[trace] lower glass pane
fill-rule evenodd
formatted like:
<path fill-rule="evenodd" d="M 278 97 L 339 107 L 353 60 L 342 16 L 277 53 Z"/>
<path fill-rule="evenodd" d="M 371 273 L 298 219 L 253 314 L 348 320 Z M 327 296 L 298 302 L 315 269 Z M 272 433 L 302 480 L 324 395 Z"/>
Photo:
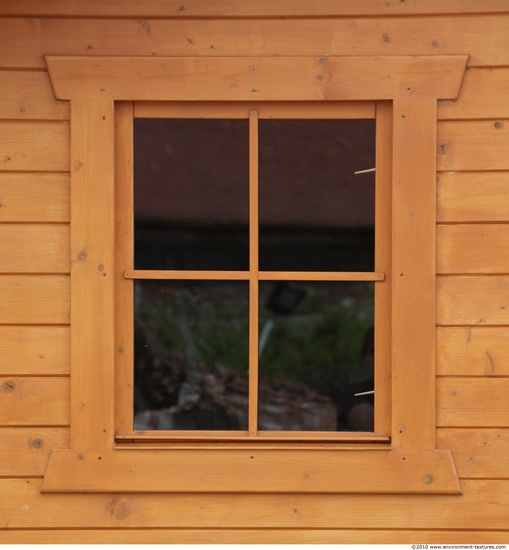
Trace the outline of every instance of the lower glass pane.
<path fill-rule="evenodd" d="M 360 393 L 374 391 L 374 282 L 312 282 L 266 281 L 260 283 L 259 400 L 259 430 L 280 431 L 373 431 L 374 394 L 354 395 Z"/>
<path fill-rule="evenodd" d="M 248 283 L 243 281 L 167 281 L 137 280 L 134 284 L 135 308 L 134 385 L 134 428 L 140 430 L 246 430 L 248 413 L 248 349 L 249 335 L 248 322 L 249 300 Z"/>

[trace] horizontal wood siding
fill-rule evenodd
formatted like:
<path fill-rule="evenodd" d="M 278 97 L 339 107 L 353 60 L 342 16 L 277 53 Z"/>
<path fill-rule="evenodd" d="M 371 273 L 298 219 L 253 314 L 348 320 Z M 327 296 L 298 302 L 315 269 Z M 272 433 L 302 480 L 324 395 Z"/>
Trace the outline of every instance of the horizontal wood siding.
<path fill-rule="evenodd" d="M 0 3 L 0 526 L 3 543 L 171 543 L 401 543 L 502 544 L 509 539 L 509 476 L 507 457 L 509 450 L 509 202 L 509 6 L 506 0 L 437 0 L 402 2 L 272 0 L 189 0 L 184 3 L 171 0 L 91 0 L 84 2 L 5 0 Z M 70 259 L 69 104 L 55 99 L 46 70 L 45 54 L 105 56 L 120 55 L 162 56 L 421 55 L 469 54 L 468 67 L 458 101 L 438 102 L 437 195 L 437 448 L 451 450 L 464 493 L 460 496 L 248 494 L 231 495 L 117 494 L 40 494 L 40 484 L 51 448 L 65 448 L 69 445 L 70 299 L 69 281 Z"/>

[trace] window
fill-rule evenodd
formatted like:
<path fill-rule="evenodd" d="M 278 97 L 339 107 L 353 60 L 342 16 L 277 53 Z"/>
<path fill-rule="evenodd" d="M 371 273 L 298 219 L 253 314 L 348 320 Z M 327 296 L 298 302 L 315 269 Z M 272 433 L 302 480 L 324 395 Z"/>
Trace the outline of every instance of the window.
<path fill-rule="evenodd" d="M 195 492 L 358 492 L 459 493 L 460 489 L 449 450 L 435 450 L 434 346 L 435 338 L 435 311 L 434 222 L 437 98 L 457 98 L 466 62 L 466 56 L 407 57 L 243 58 L 101 58 L 48 56 L 47 61 L 56 97 L 71 100 L 71 255 L 71 449 L 52 451 L 42 490 L 49 492 Z M 114 183 L 132 178 L 132 124 L 131 101 L 168 102 L 245 102 L 255 100 L 260 103 L 302 101 L 325 105 L 329 101 L 382 101 L 391 107 L 381 109 L 383 135 L 377 135 L 377 155 L 392 159 L 392 174 L 381 174 L 377 158 L 377 176 L 392 181 L 390 205 L 377 202 L 377 208 L 392 212 L 391 265 L 385 276 L 390 283 L 390 348 L 391 392 L 390 443 L 373 446 L 372 441 L 344 444 L 309 440 L 287 444 L 243 441 L 240 446 L 221 441 L 167 443 L 167 436 L 152 436 L 152 442 L 115 444 L 116 418 L 122 418 L 125 395 L 114 393 L 115 384 L 127 389 L 132 381 L 122 368 L 115 372 L 115 363 L 127 354 L 120 323 L 115 324 L 115 307 L 127 312 L 129 303 L 115 302 L 115 292 L 127 279 L 117 266 L 132 265 L 132 246 L 114 251 L 129 229 L 121 219 L 114 220 L 115 208 L 128 212 L 130 197 Z"/>
<path fill-rule="evenodd" d="M 389 441 L 390 408 L 390 358 L 381 354 L 389 348 L 389 323 L 390 281 L 381 284 L 390 268 L 390 243 L 380 240 L 390 234 L 390 209 L 377 209 L 379 238 L 375 256 L 375 179 L 376 105 L 372 102 L 357 104 L 332 102 L 321 106 L 282 103 L 275 106 L 256 104 L 171 104 L 172 118 L 165 117 L 165 106 L 136 105 L 144 114 L 134 120 L 134 191 L 121 180 L 116 184 L 135 199 L 126 211 L 117 211 L 117 220 L 127 228 L 134 225 L 134 234 L 125 233 L 116 250 L 134 245 L 134 265 L 123 265 L 125 282 L 116 290 L 120 306 L 134 302 L 134 334 L 131 306 L 116 319 L 123 325 L 125 350 L 119 368 L 133 373 L 134 385 L 118 389 L 124 400 L 116 440 L 152 438 L 154 429 L 171 437 L 249 437 L 291 438 L 321 435 L 324 439 L 357 438 L 355 432 L 376 432 L 370 441 Z M 377 427 L 374 431 L 373 389 L 375 384 L 373 366 L 375 299 L 378 324 L 376 331 L 382 352 L 377 356 Z M 390 180 L 379 176 L 377 186 L 382 205 L 390 200 Z M 379 104 L 379 132 L 386 133 L 384 114 L 391 106 Z M 379 174 L 389 174 L 391 158 L 379 159 Z"/>

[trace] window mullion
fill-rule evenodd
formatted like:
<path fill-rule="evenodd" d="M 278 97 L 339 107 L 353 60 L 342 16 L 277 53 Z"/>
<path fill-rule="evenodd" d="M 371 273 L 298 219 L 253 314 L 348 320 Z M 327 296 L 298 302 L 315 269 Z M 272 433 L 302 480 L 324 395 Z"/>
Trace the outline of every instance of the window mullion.
<path fill-rule="evenodd" d="M 259 356 L 258 349 L 259 315 L 259 305 L 258 266 L 259 251 L 258 230 L 259 226 L 258 189 L 258 111 L 251 110 L 249 116 L 249 183 L 250 251 L 249 290 L 250 297 L 249 314 L 249 393 L 248 430 L 250 436 L 256 436 L 258 431 L 258 364 Z"/>

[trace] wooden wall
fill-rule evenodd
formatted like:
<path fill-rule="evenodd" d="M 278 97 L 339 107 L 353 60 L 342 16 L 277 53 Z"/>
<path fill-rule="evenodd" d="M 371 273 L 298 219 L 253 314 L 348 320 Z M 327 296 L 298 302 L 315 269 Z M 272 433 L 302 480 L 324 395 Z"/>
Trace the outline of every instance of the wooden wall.
<path fill-rule="evenodd" d="M 113 0 L 53 1 L 3 0 L 0 4 L 0 520 L 1 542 L 213 542 L 504 543 L 509 539 L 509 246 L 509 3 L 505 0 L 425 0 L 378 2 L 356 0 L 278 1 L 219 0 L 211 1 Z M 69 104 L 54 100 L 42 55 L 46 54 L 127 55 L 247 55 L 350 54 L 361 55 L 470 54 L 469 64 L 459 101 L 439 104 L 437 226 L 437 333 L 438 446 L 452 449 L 463 489 L 463 496 L 327 495 L 118 495 L 42 495 L 39 490 L 50 448 L 68 445 L 69 401 Z"/>

